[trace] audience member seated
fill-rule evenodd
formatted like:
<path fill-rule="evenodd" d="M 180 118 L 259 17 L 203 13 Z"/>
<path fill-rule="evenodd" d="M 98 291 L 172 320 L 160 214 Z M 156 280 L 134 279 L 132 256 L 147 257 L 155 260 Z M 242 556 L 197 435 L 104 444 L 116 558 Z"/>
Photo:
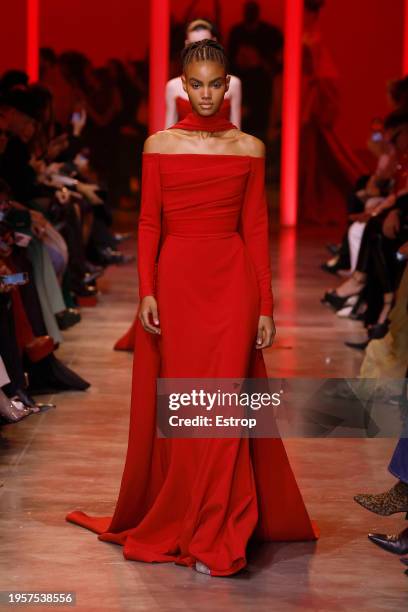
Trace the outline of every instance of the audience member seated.
<path fill-rule="evenodd" d="M 113 170 L 106 159 L 104 168 L 92 163 L 100 152 L 95 150 L 100 138 L 89 138 L 91 121 L 98 125 L 101 109 L 91 108 L 86 82 L 70 82 L 75 105 L 65 114 L 56 108 L 63 100 L 58 94 L 70 80 L 68 66 L 77 61 L 80 54 L 59 58 L 51 49 L 41 51 L 41 84 L 29 84 L 27 75 L 20 71 L 8 71 L 0 79 L 0 404 L 0 423 L 14 423 L 42 409 L 32 396 L 66 390 L 85 390 L 90 385 L 56 358 L 56 351 L 64 339 L 64 331 L 81 321 L 80 307 L 96 304 L 98 292 L 97 282 L 107 265 L 127 263 L 134 258 L 119 251 L 119 245 L 128 235 L 113 233 L 110 188 Z M 102 70 L 96 71 L 85 59 L 83 66 L 88 72 L 88 85 L 93 81 L 98 89 L 99 103 L 107 105 L 113 91 L 117 91 L 117 116 L 124 122 L 137 124 L 136 114 L 131 115 L 129 104 L 123 109 L 123 81 L 126 69 L 120 62 L 113 60 Z M 110 116 L 104 118 L 106 145 L 115 135 Z M 122 88 L 115 80 L 120 74 Z M 134 82 L 129 69 L 128 82 Z M 115 163 L 115 155 L 110 155 L 110 162 Z"/>
<path fill-rule="evenodd" d="M 407 261 L 408 225 L 408 111 L 401 107 L 391 113 L 384 122 L 384 138 L 377 149 L 378 161 L 376 170 L 371 177 L 362 177 L 355 191 L 349 199 L 349 214 L 350 224 L 334 264 L 324 264 L 323 268 L 349 277 L 337 289 L 326 292 L 322 301 L 332 306 L 339 316 L 345 316 L 363 321 L 367 331 L 367 340 L 361 343 L 345 342 L 348 346 L 358 349 L 365 349 L 369 342 L 374 339 L 383 338 L 388 332 L 390 321 L 389 317 Z M 405 104 L 402 92 L 408 89 L 408 82 L 404 79 L 393 91 L 398 91 L 398 100 Z"/>

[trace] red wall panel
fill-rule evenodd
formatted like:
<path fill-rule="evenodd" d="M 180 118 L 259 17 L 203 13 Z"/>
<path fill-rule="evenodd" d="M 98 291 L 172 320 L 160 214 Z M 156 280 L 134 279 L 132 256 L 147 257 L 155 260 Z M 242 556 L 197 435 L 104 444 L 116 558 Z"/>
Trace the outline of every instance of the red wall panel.
<path fill-rule="evenodd" d="M 341 114 L 338 126 L 340 134 L 354 148 L 364 148 L 372 117 L 389 112 L 385 90 L 386 81 L 401 76 L 403 47 L 403 33 L 404 25 L 403 12 L 405 0 L 327 0 L 321 12 L 321 27 L 324 40 L 338 70 L 341 107 Z M 240 21 L 245 0 L 221 1 L 221 29 L 224 36 L 231 26 Z M 283 28 L 284 0 L 260 0 L 261 17 Z M 215 3 L 211 0 L 202 0 L 196 3 L 197 7 L 196 14 L 213 18 Z M 180 20 L 185 13 L 187 7 L 191 4 L 190 0 L 172 0 L 172 11 Z"/>
<path fill-rule="evenodd" d="M 41 24 L 40 37 L 41 45 L 52 47 L 58 52 L 75 49 L 84 52 L 97 64 L 101 64 L 111 57 L 115 57 L 135 59 L 143 58 L 147 50 L 149 31 L 148 24 L 149 2 L 141 0 L 41 0 Z"/>
<path fill-rule="evenodd" d="M 14 0 L 11 2 L 3 2 L 1 8 L 1 20 L 3 25 L 0 38 L 0 73 L 9 68 L 25 69 L 26 63 L 26 0 Z"/>
<path fill-rule="evenodd" d="M 385 91 L 385 81 L 401 75 L 403 40 L 403 10 L 404 0 L 327 0 L 321 15 L 321 22 L 323 35 L 339 72 L 339 82 L 342 111 L 339 123 L 340 132 L 354 148 L 364 147 L 371 118 L 378 114 L 384 114 L 388 109 Z M 57 50 L 78 49 L 88 54 L 97 65 L 112 56 L 136 58 L 144 57 L 148 47 L 148 22 L 149 2 L 145 0 L 41 0 L 40 24 L 40 45 L 51 46 Z M 12 0 L 3 10 L 7 27 L 3 28 L 0 44 L 0 71 L 10 67 L 24 68 L 26 63 L 26 0 Z M 241 19 L 244 0 L 223 1 L 221 3 L 222 29 L 224 33 Z M 283 0 L 262 0 L 262 17 L 279 25 L 283 23 Z M 202 0 L 196 3 L 196 14 L 213 16 L 215 3 L 211 0 Z M 180 20 L 191 0 L 171 0 L 172 13 Z"/>
<path fill-rule="evenodd" d="M 339 123 L 340 132 L 354 148 L 364 147 L 369 132 L 371 120 L 375 116 L 387 113 L 389 109 L 386 96 L 386 82 L 391 79 L 400 77 L 402 70 L 403 38 L 403 16 L 404 0 L 327 0 L 326 6 L 321 14 L 321 25 L 324 36 L 339 73 L 341 112 Z"/>

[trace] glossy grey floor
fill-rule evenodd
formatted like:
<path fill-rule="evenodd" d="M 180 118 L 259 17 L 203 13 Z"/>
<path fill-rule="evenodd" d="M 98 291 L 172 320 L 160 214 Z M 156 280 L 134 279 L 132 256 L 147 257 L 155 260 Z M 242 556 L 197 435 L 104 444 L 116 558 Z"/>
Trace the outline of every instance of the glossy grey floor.
<path fill-rule="evenodd" d="M 360 508 L 351 499 L 356 492 L 383 491 L 394 483 L 386 468 L 395 440 L 290 440 L 285 443 L 309 510 L 321 529 L 321 539 L 316 543 L 267 544 L 250 557 L 247 570 L 233 578 L 212 578 L 172 564 L 152 565 L 124 560 L 121 547 L 98 541 L 96 535 L 64 521 L 65 513 L 78 508 L 95 515 L 109 515 L 114 508 L 126 448 L 132 355 L 112 351 L 112 347 L 133 317 L 137 302 L 137 277 L 134 265 L 109 269 L 101 283 L 102 294 L 97 309 L 83 309 L 83 321 L 67 333 L 58 355 L 93 385 L 86 393 L 67 393 L 56 396 L 57 409 L 31 417 L 16 425 L 3 428 L 0 440 L 0 535 L 1 539 L 0 590 L 76 591 L 78 610 L 92 611 L 173 610 L 245 610 L 394 611 L 406 609 L 408 580 L 398 559 L 369 544 L 366 533 L 373 530 L 398 530 L 404 526 L 403 516 L 382 519 Z M 337 284 L 317 268 L 324 255 L 324 239 L 306 232 L 297 236 L 288 232 L 274 237 L 272 251 L 278 334 L 274 348 L 264 352 L 270 376 L 356 376 L 362 356 L 343 346 L 343 339 L 364 337 L 358 323 L 337 318 L 318 302 L 324 289 Z M 133 250 L 135 244 L 129 243 L 126 249 Z"/>

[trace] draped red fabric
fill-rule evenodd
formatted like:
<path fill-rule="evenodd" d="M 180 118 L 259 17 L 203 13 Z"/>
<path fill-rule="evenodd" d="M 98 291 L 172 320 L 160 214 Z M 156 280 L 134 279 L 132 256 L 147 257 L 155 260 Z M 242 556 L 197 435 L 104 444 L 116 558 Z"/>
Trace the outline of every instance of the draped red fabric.
<path fill-rule="evenodd" d="M 124 558 L 148 562 L 172 562 L 193 567 L 198 560 L 206 565 L 214 576 L 234 574 L 246 565 L 246 548 L 251 537 L 266 541 L 315 540 L 317 532 L 310 520 L 281 440 L 237 438 L 225 439 L 165 439 L 156 437 L 156 378 L 266 378 L 266 371 L 262 352 L 255 347 L 259 315 L 273 313 L 268 240 L 268 217 L 264 189 L 264 159 L 249 156 L 145 153 L 143 157 L 142 202 L 138 234 L 139 296 L 154 295 L 157 300 L 162 333 L 155 335 L 146 332 L 137 318 L 134 326 L 135 344 L 129 438 L 126 460 L 119 493 L 113 517 L 92 517 L 79 510 L 69 513 L 65 519 L 98 533 L 98 539 L 123 545 Z M 207 125 L 216 125 L 213 117 Z M 187 119 L 191 126 L 196 118 Z"/>
<path fill-rule="evenodd" d="M 237 129 L 237 127 L 233 124 L 220 112 L 210 116 L 201 116 L 193 111 L 188 113 L 185 117 L 169 128 L 170 129 L 175 129 L 173 128 L 195 131 L 203 130 L 211 132 L 220 132 L 232 129 Z"/>
<path fill-rule="evenodd" d="M 118 339 L 114 345 L 114 350 L 121 351 L 127 351 L 131 352 L 134 350 L 135 336 L 136 331 L 137 311 L 135 317 L 135 318 L 130 327 L 125 333 L 125 334 Z"/>
<path fill-rule="evenodd" d="M 190 103 L 188 99 L 186 100 L 180 96 L 176 96 L 176 106 L 178 118 L 179 121 L 185 118 L 188 114 L 192 112 L 192 108 Z M 223 102 L 219 111 L 219 114 L 224 118 L 228 120 L 230 118 L 231 110 L 231 103 L 229 98 L 224 98 Z"/>

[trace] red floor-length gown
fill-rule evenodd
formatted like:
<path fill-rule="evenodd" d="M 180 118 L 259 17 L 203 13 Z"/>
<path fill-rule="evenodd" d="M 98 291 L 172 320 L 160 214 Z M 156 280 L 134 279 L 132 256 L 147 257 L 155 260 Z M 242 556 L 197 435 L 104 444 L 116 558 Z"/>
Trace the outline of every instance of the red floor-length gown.
<path fill-rule="evenodd" d="M 126 559 L 150 562 L 171 562 L 191 566 L 198 560 L 210 568 L 212 575 L 221 576 L 235 573 L 245 566 L 247 543 L 252 536 L 264 541 L 314 540 L 316 536 L 280 439 L 165 439 L 156 437 L 156 380 L 158 376 L 165 378 L 226 378 L 267 377 L 262 352 L 255 347 L 259 314 L 272 315 L 272 301 L 268 237 L 268 221 L 264 185 L 264 159 L 250 156 L 202 154 L 172 154 L 145 153 L 143 157 L 142 202 L 138 239 L 139 295 L 156 295 L 162 334 L 155 336 L 145 331 L 138 319 L 136 323 L 130 427 L 127 456 L 118 499 L 113 517 L 91 517 L 80 511 L 71 512 L 66 518 L 99 534 L 100 540 L 122 544 Z M 197 118 L 193 115 L 177 125 L 189 129 L 199 123 L 201 129 L 233 125 L 220 118 Z"/>

